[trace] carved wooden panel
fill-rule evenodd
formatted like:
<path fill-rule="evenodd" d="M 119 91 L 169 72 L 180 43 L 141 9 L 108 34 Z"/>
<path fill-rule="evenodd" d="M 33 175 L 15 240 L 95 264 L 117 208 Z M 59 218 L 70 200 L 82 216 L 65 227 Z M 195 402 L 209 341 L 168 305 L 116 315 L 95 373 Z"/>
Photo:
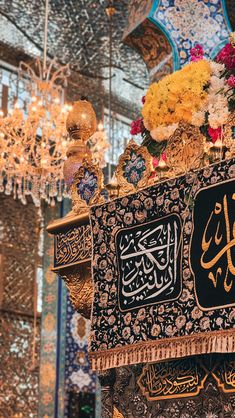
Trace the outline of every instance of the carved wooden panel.
<path fill-rule="evenodd" d="M 0 352 L 1 364 L 0 371 L 1 391 L 0 418 L 19 417 L 17 418 L 37 417 L 38 401 L 38 354 L 40 339 L 40 318 L 38 317 L 35 322 L 33 317 L 34 305 L 35 281 L 38 261 L 40 217 L 37 208 L 32 204 L 25 206 L 11 197 L 0 194 L 0 290 L 1 294 L 0 301 Z M 35 362 L 32 361 L 35 352 Z M 35 347 L 33 339 L 35 334 Z"/>

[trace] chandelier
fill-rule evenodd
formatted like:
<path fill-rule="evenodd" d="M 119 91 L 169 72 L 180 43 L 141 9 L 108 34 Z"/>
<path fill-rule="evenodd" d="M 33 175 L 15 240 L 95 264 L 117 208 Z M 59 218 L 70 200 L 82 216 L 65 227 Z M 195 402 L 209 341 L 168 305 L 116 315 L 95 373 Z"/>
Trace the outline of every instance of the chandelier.
<path fill-rule="evenodd" d="M 66 129 L 66 121 L 68 113 L 72 107 L 64 102 L 64 90 L 69 72 L 68 66 L 58 66 L 55 60 L 51 61 L 48 66 L 42 65 L 39 58 L 33 66 L 23 62 L 19 66 L 19 77 L 28 80 L 27 84 L 29 99 L 26 111 L 20 106 L 20 101 L 16 101 L 13 107 L 5 118 L 2 110 L 0 113 L 0 190 L 8 194 L 12 193 L 25 204 L 27 203 L 26 196 L 31 195 L 35 205 L 40 206 L 40 199 L 44 199 L 53 206 L 56 198 L 59 202 L 67 193 L 63 178 L 63 163 L 66 158 L 66 151 L 69 139 Z"/>
<path fill-rule="evenodd" d="M 22 80 L 27 87 L 28 98 L 27 103 L 27 109 L 23 109 L 17 97 L 14 108 L 9 110 L 5 118 L 4 113 L 0 110 L 0 191 L 10 194 L 13 192 L 15 198 L 19 198 L 23 204 L 27 203 L 26 196 L 31 195 L 34 203 L 39 207 L 41 199 L 45 199 L 50 205 L 54 205 L 56 198 L 59 202 L 68 194 L 63 178 L 63 164 L 66 157 L 66 151 L 69 139 L 66 129 L 66 121 L 68 113 L 71 109 L 71 105 L 66 104 L 64 98 L 67 79 L 70 74 L 68 65 L 59 66 L 55 60 L 47 60 L 47 47 L 49 4 L 49 0 L 45 0 L 45 18 L 44 31 L 43 62 L 38 58 L 34 64 L 20 63 L 18 85 Z"/>

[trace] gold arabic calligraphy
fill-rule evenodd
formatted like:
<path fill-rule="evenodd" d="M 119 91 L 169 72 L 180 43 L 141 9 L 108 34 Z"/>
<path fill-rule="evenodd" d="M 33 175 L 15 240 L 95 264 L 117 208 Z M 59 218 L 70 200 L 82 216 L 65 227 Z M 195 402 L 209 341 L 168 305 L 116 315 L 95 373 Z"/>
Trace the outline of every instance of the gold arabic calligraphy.
<path fill-rule="evenodd" d="M 142 390 L 149 400 L 163 399 L 197 395 L 202 387 L 207 375 L 207 373 L 195 362 L 188 359 L 151 364 L 144 367 L 138 383 Z"/>
<path fill-rule="evenodd" d="M 56 236 L 55 255 L 56 265 L 63 265 L 77 261 L 80 261 L 91 258 L 91 236 L 90 225 L 85 225 L 87 226 L 82 226 L 71 229 L 64 233 L 61 233 Z"/>
<path fill-rule="evenodd" d="M 216 202 L 214 208 L 211 212 L 204 231 L 201 246 L 203 252 L 201 258 L 201 266 L 206 270 L 208 270 L 208 277 L 216 288 L 217 286 L 218 280 L 223 276 L 223 269 L 222 265 L 216 263 L 221 262 L 222 256 L 226 256 L 227 262 L 223 284 L 226 292 L 230 292 L 232 288 L 235 275 L 235 265 L 233 264 L 231 251 L 235 246 L 235 222 L 231 225 L 228 206 L 228 198 L 226 194 L 223 197 L 222 202 Z M 208 254 L 212 248 L 213 246 L 213 257 L 208 260 Z M 209 233 L 207 232 L 213 223 L 213 232 Z M 231 197 L 235 201 L 235 193 L 234 192 Z M 214 254 L 214 247 L 216 251 Z"/>
<path fill-rule="evenodd" d="M 222 388 L 223 392 L 235 392 L 235 362 L 234 360 L 230 361 L 225 360 L 217 364 L 213 373 L 212 374 L 218 384 L 218 386 Z"/>

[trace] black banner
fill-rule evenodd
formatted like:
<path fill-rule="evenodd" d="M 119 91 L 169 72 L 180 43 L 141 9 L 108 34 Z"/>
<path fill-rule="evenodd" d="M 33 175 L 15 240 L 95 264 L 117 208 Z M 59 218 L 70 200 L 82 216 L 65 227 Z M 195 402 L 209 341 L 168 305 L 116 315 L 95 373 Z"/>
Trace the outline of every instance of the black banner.
<path fill-rule="evenodd" d="M 90 351 L 94 368 L 99 369 L 143 362 L 155 362 L 161 360 L 215 352 L 235 352 L 235 163 L 235 159 L 231 159 L 176 178 L 173 178 L 100 206 L 91 208 L 91 215 L 93 239 L 93 265 L 94 297 Z"/>
<path fill-rule="evenodd" d="M 195 291 L 197 302 L 201 309 L 205 310 L 223 308 L 223 307 L 235 305 L 235 202 L 235 181 L 229 181 L 221 184 L 213 185 L 202 189 L 196 194 L 194 208 L 193 219 L 194 229 L 191 246 L 190 256 L 192 269 L 194 273 L 195 281 Z"/>
<path fill-rule="evenodd" d="M 124 311 L 153 304 L 174 300 L 178 298 L 181 292 L 181 220 L 178 215 L 173 214 L 154 221 L 137 226 L 121 229 L 116 236 L 116 251 L 118 260 L 119 276 L 119 286 L 118 297 L 120 309 Z"/>

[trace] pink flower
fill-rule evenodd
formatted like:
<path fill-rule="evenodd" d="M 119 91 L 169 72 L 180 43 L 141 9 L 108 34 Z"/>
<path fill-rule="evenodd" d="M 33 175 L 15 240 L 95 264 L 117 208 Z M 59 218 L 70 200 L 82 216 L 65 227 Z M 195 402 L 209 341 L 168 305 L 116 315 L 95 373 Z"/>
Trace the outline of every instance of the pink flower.
<path fill-rule="evenodd" d="M 214 129 L 210 127 L 208 129 L 208 133 L 213 143 L 214 143 L 218 140 L 216 139 L 221 139 L 222 137 L 222 131 L 221 127 L 217 128 L 218 129 Z"/>
<path fill-rule="evenodd" d="M 230 43 L 229 43 L 225 45 L 217 56 L 216 59 L 217 62 L 222 63 L 225 65 L 228 70 L 234 69 L 235 67 L 235 50 Z"/>
<path fill-rule="evenodd" d="M 143 96 L 142 99 L 142 104 L 144 104 L 146 99 L 146 96 Z"/>
<path fill-rule="evenodd" d="M 227 83 L 230 87 L 235 88 L 235 76 L 233 75 L 232 75 L 228 78 Z"/>
<path fill-rule="evenodd" d="M 159 160 L 158 158 L 154 157 L 153 158 L 152 162 L 153 168 L 156 168 L 158 166 Z"/>
<path fill-rule="evenodd" d="M 196 44 L 195 47 L 190 50 L 191 60 L 192 61 L 194 62 L 199 60 L 203 59 L 204 52 L 203 48 L 200 44 Z"/>
<path fill-rule="evenodd" d="M 153 157 L 152 164 L 155 169 L 159 164 L 160 159 L 161 160 L 165 162 L 167 161 L 167 157 L 165 152 L 163 152 L 160 156 L 160 158 L 159 159 L 155 157 Z"/>
<path fill-rule="evenodd" d="M 143 132 L 144 129 L 143 120 L 142 118 L 136 120 L 131 123 L 131 127 L 130 134 L 132 135 L 136 135 Z"/>

